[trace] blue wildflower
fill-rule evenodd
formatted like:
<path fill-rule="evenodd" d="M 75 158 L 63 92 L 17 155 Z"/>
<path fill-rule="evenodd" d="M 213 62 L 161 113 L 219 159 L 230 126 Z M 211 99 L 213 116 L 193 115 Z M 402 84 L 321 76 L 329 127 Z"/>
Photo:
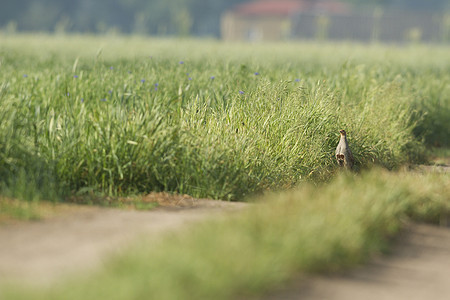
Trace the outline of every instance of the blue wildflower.
<path fill-rule="evenodd" d="M 115 69 L 111 66 L 110 69 L 111 70 Z"/>
<path fill-rule="evenodd" d="M 102 98 L 102 99 L 100 100 L 104 102 L 108 100 L 106 98 Z"/>
<path fill-rule="evenodd" d="M 141 79 L 141 83 L 145 83 L 145 79 Z"/>
<path fill-rule="evenodd" d="M 242 96 L 244 93 L 244 91 L 239 91 L 239 92 Z"/>
<path fill-rule="evenodd" d="M 259 75 L 259 72 L 255 72 L 254 75 L 257 75 L 255 76 Z"/>
<path fill-rule="evenodd" d="M 84 98 L 81 98 L 81 102 L 84 103 Z"/>
<path fill-rule="evenodd" d="M 157 83 L 155 83 L 154 86 L 157 87 L 160 85 Z"/>
<path fill-rule="evenodd" d="M 74 75 L 73 78 L 78 78 L 79 76 L 78 75 Z"/>
<path fill-rule="evenodd" d="M 24 74 L 23 77 L 26 78 L 29 76 L 26 74 Z"/>
<path fill-rule="evenodd" d="M 111 94 L 112 94 L 112 90 L 109 90 L 108 93 Z"/>
<path fill-rule="evenodd" d="M 214 80 L 215 78 L 215 76 L 211 76 L 210 79 Z"/>
<path fill-rule="evenodd" d="M 180 61 L 179 64 L 184 64 L 184 61 Z"/>
<path fill-rule="evenodd" d="M 188 80 L 192 80 L 191 76 L 190 78 L 189 76 Z"/>
<path fill-rule="evenodd" d="M 298 82 L 302 81 L 298 78 L 294 80 L 296 81 L 294 82 Z"/>

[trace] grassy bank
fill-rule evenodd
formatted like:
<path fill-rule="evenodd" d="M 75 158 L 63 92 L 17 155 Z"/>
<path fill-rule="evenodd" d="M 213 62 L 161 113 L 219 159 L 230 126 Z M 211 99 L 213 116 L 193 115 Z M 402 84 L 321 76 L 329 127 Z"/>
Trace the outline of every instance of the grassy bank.
<path fill-rule="evenodd" d="M 219 220 L 206 222 L 166 238 L 160 243 L 140 242 L 125 253 L 109 261 L 104 269 L 83 279 L 76 279 L 46 290 L 34 290 L 26 292 L 22 286 L 19 291 L 10 287 L 3 295 L 9 299 L 233 299 L 261 294 L 285 282 L 294 275 L 337 270 L 364 262 L 372 255 L 386 250 L 388 238 L 394 236 L 408 220 L 435 222 L 450 215 L 450 188 L 448 175 L 438 174 L 421 175 L 409 173 L 389 173 L 378 169 L 360 175 L 342 174 L 330 183 L 318 187 L 306 185 L 295 191 L 266 196 L 261 204 L 255 205 L 247 211 Z"/>
<path fill-rule="evenodd" d="M 187 40 L 163 40 L 117 37 L 102 38 L 85 36 L 53 37 L 39 36 L 3 36 L 0 48 L 0 188 L 2 194 L 23 199 L 60 199 L 68 195 L 98 194 L 125 195 L 155 191 L 168 191 L 218 199 L 238 200 L 263 190 L 290 188 L 307 179 L 321 180 L 330 178 L 336 168 L 333 152 L 338 140 L 338 130 L 343 128 L 347 130 L 358 168 L 374 163 L 390 168 L 409 162 L 422 160 L 425 145 L 448 145 L 449 79 L 448 48 L 438 46 L 386 47 L 378 45 L 326 44 L 227 44 L 215 41 Z"/>
<path fill-rule="evenodd" d="M 4 197 L 0 197 L 0 225 L 1 225 L 12 220 L 36 220 L 41 218 L 42 212 L 39 208 L 37 203 L 30 202 L 10 199 Z"/>

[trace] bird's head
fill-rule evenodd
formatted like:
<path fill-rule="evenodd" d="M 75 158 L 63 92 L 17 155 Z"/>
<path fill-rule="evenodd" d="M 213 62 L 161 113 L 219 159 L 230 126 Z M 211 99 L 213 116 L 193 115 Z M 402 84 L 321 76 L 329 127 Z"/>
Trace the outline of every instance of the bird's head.
<path fill-rule="evenodd" d="M 342 136 L 346 136 L 346 134 L 345 130 L 341 130 L 339 131 L 341 135 Z"/>

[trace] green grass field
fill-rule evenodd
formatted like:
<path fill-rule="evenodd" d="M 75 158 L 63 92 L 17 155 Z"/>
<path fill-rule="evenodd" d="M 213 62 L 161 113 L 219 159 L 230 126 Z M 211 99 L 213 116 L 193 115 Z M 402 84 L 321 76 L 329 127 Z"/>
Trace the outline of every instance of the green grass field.
<path fill-rule="evenodd" d="M 210 40 L 165 40 L 119 37 L 11 36 L 3 35 L 0 47 L 0 188 L 3 195 L 29 200 L 40 199 L 60 200 L 70 195 L 96 194 L 114 196 L 123 196 L 154 191 L 167 191 L 217 199 L 241 200 L 262 191 L 291 188 L 306 180 L 329 180 L 337 168 L 332 154 L 339 138 L 338 129 L 346 129 L 359 169 L 375 163 L 392 169 L 404 163 L 423 161 L 425 147 L 433 145 L 448 146 L 450 103 L 450 56 L 447 46 L 395 46 L 318 43 L 264 44 L 228 44 Z"/>
<path fill-rule="evenodd" d="M 450 52 L 447 46 L 388 46 L 338 43 L 228 44 L 212 40 L 173 40 L 125 37 L 1 35 L 0 51 L 0 214 L 26 219 L 40 218 L 35 204 L 42 200 L 60 201 L 74 197 L 130 196 L 155 191 L 164 191 L 225 200 L 257 199 L 263 203 L 233 217 L 206 223 L 163 240 L 157 248 L 143 241 L 128 252 L 109 260 L 104 269 L 85 279 L 74 279 L 49 289 L 3 288 L 0 296 L 10 299 L 233 299 L 261 294 L 295 275 L 320 271 L 334 271 L 366 261 L 373 254 L 385 250 L 388 238 L 396 234 L 408 220 L 436 222 L 450 214 L 449 175 L 389 171 L 407 164 L 424 162 L 428 153 L 448 155 L 450 128 Z M 356 162 L 356 173 L 338 172 L 333 153 L 339 138 L 339 129 L 346 129 Z"/>

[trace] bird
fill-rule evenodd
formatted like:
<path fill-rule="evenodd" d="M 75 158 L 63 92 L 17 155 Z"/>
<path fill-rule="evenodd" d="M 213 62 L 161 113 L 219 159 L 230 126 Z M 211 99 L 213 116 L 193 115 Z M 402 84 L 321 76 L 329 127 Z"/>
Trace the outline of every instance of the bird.
<path fill-rule="evenodd" d="M 354 163 L 354 159 L 346 137 L 346 131 L 344 130 L 340 130 L 340 140 L 336 149 L 336 158 L 338 163 L 340 167 L 344 167 L 348 169 L 352 169 Z"/>

